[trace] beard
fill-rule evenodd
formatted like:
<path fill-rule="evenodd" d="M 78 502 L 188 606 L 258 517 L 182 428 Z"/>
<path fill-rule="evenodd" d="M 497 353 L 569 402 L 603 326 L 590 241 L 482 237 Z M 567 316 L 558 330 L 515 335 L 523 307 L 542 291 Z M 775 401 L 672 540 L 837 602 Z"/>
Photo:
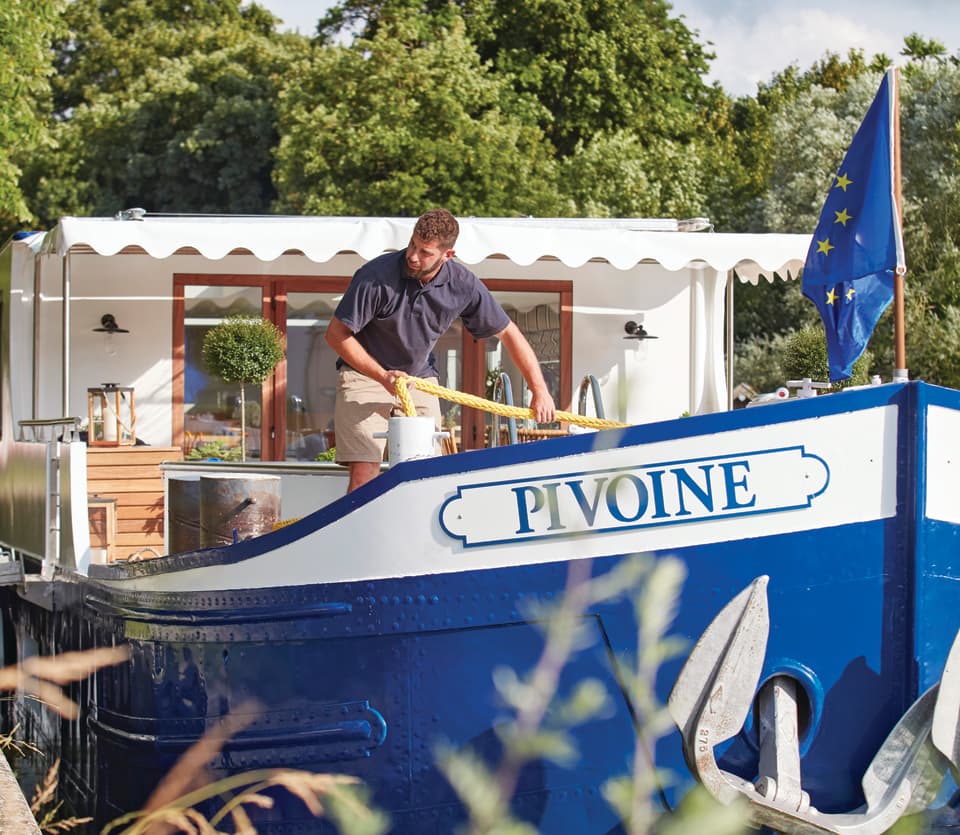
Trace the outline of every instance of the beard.
<path fill-rule="evenodd" d="M 431 278 L 438 272 L 444 261 L 441 254 L 435 260 L 428 264 L 421 262 L 419 269 L 413 269 L 410 264 L 409 260 L 405 255 L 404 262 L 404 268 L 405 274 L 408 278 L 417 280 L 423 282 Z"/>

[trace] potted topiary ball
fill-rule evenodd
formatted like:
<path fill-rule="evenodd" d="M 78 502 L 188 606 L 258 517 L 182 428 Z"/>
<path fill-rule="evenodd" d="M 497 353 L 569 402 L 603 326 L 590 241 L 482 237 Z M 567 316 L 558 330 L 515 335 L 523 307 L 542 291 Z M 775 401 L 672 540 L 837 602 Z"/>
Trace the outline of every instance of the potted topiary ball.
<path fill-rule="evenodd" d="M 274 370 L 276 366 L 284 357 L 284 338 L 277 327 L 265 319 L 241 315 L 229 317 L 206 333 L 203 341 L 202 358 L 207 370 L 227 383 L 240 383 L 241 460 L 246 461 L 246 417 L 245 384 L 261 384 Z"/>

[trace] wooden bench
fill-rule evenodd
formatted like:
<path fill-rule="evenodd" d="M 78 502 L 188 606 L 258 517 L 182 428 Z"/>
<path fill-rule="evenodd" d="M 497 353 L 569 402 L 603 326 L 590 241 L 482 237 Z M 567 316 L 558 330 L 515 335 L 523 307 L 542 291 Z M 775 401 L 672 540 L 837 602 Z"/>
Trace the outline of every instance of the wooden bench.
<path fill-rule="evenodd" d="M 164 479 L 159 465 L 165 461 L 183 460 L 181 447 L 158 447 L 142 445 L 136 446 L 87 448 L 87 463 L 88 502 L 96 509 L 104 504 L 98 500 L 115 499 L 116 542 L 102 544 L 107 551 L 108 559 L 127 559 L 136 553 L 146 558 L 162 554 L 164 549 Z M 103 535 L 102 522 L 91 512 L 91 534 L 100 542 Z"/>

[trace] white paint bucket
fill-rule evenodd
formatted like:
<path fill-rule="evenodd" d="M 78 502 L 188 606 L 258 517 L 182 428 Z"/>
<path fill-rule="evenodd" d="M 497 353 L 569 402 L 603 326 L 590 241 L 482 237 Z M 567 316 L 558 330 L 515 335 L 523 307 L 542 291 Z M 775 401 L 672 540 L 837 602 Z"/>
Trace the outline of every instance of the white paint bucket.
<path fill-rule="evenodd" d="M 439 439 L 446 437 L 449 433 L 436 431 L 434 420 L 431 416 L 397 416 L 388 418 L 387 444 L 389 465 L 405 461 L 433 457 L 437 453 L 436 444 Z M 384 433 L 377 433 L 377 436 L 382 437 Z"/>

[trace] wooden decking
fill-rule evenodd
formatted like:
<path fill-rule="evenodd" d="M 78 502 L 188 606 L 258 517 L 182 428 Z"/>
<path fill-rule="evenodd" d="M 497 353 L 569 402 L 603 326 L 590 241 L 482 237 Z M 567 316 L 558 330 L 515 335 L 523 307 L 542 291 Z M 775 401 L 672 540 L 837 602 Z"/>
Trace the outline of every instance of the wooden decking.
<path fill-rule="evenodd" d="M 116 513 L 116 541 L 111 544 L 105 542 L 113 533 L 104 531 L 102 516 L 92 516 L 91 535 L 93 545 L 103 542 L 110 559 L 127 559 L 135 553 L 147 558 L 164 553 L 164 481 L 160 466 L 161 462 L 183 460 L 181 447 L 126 446 L 114 447 L 87 448 L 87 461 L 88 500 L 114 498 Z"/>

